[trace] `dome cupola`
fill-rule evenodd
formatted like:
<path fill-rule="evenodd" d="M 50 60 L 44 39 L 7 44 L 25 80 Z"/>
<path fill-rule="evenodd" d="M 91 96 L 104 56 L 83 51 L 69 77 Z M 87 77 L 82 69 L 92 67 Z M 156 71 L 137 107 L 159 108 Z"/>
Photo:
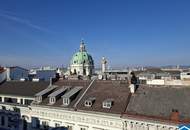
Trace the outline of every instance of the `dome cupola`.
<path fill-rule="evenodd" d="M 92 56 L 87 52 L 84 41 L 82 40 L 80 44 L 80 48 L 79 51 L 74 54 L 71 60 L 70 65 L 71 73 L 77 74 L 80 75 L 91 75 L 93 73 L 94 69 L 94 62 Z"/>

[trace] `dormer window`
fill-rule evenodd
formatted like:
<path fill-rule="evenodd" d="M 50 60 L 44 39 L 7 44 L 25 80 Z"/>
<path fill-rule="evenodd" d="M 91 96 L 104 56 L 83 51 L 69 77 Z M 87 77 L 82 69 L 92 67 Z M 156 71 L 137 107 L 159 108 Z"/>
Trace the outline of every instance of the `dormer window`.
<path fill-rule="evenodd" d="M 72 100 L 74 100 L 80 91 L 83 87 L 76 87 L 72 89 L 68 92 L 62 96 L 63 102 L 63 106 L 68 106 Z"/>
<path fill-rule="evenodd" d="M 91 107 L 92 106 L 92 102 L 90 101 L 85 101 L 85 106 L 87 107 Z"/>
<path fill-rule="evenodd" d="M 105 99 L 107 100 L 103 101 L 102 106 L 104 108 L 110 109 L 112 107 L 113 103 L 113 99 Z"/>
<path fill-rule="evenodd" d="M 37 96 L 36 99 L 36 101 L 40 103 L 41 101 L 42 103 L 42 96 Z"/>
<path fill-rule="evenodd" d="M 70 99 L 66 98 L 63 98 L 63 104 L 64 106 L 68 106 L 70 103 Z"/>
<path fill-rule="evenodd" d="M 51 97 L 49 98 L 50 102 L 49 100 L 50 104 L 54 104 L 56 100 L 55 97 Z"/>
<path fill-rule="evenodd" d="M 42 102 L 42 100 L 48 96 L 55 88 L 55 86 L 51 87 L 49 87 L 40 92 L 35 95 L 36 96 L 36 100 L 38 103 Z"/>
<path fill-rule="evenodd" d="M 87 107 L 91 107 L 95 101 L 95 98 L 89 98 L 85 101 L 84 105 Z"/>
<path fill-rule="evenodd" d="M 49 98 L 49 104 L 51 105 L 57 102 L 55 101 L 58 100 L 60 98 L 61 98 L 62 95 L 66 92 L 68 88 L 71 88 L 68 86 L 64 86 L 66 87 L 62 87 L 61 89 L 58 89 L 52 93 L 48 96 Z"/>

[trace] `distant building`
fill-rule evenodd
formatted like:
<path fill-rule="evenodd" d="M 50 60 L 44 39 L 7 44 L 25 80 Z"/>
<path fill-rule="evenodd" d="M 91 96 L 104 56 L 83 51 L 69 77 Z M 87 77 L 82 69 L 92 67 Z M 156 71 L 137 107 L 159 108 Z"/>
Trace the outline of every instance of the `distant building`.
<path fill-rule="evenodd" d="M 129 75 L 129 71 L 127 70 L 107 70 L 104 72 L 106 76 L 107 81 L 108 80 L 127 80 Z"/>
<path fill-rule="evenodd" d="M 40 79 L 41 80 L 49 81 L 51 77 L 52 78 L 56 78 L 56 70 L 37 70 L 36 73 L 36 78 Z"/>
<path fill-rule="evenodd" d="M 28 78 L 29 70 L 26 69 L 18 66 L 14 66 L 16 67 L 10 67 L 6 68 L 7 70 L 7 80 L 20 80 L 22 78 Z"/>
<path fill-rule="evenodd" d="M 188 72 L 182 72 L 180 75 L 181 80 L 190 80 L 190 71 Z"/>
<path fill-rule="evenodd" d="M 134 73 L 136 73 L 138 78 L 139 78 L 140 84 L 157 85 L 183 85 L 187 86 L 185 85 L 190 85 L 190 81 L 183 81 L 185 80 L 181 79 L 180 74 L 181 76 L 181 70 L 170 70 L 155 68 L 154 69 L 150 68 L 152 69 L 147 69 L 144 71 L 138 71 Z"/>
<path fill-rule="evenodd" d="M 1 83 L 6 80 L 7 76 L 7 72 L 4 68 L 0 67 L 0 83 Z"/>

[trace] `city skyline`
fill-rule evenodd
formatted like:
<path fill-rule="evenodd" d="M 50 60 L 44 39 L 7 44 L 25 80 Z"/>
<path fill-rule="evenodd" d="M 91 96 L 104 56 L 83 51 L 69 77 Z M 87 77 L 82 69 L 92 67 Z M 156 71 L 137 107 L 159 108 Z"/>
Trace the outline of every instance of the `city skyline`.
<path fill-rule="evenodd" d="M 87 49 L 94 59 L 96 68 L 100 66 L 100 61 L 103 56 L 107 58 L 110 66 L 113 67 L 140 66 L 154 66 L 177 65 L 190 65 L 190 60 L 189 55 L 190 41 L 189 37 L 190 31 L 190 16 L 189 18 L 190 10 L 189 6 L 190 4 L 189 0 L 180 1 L 174 0 L 163 1 L 165 0 L 155 1 L 148 0 L 142 1 L 138 0 L 132 1 L 128 1 L 120 0 L 119 2 L 106 0 L 102 1 L 90 1 L 85 0 L 79 1 L 59 1 L 55 2 L 49 1 L 9 1 L 0 1 L 0 37 L 1 35 L 0 42 L 1 47 L 0 56 L 0 65 L 17 65 L 26 67 L 50 65 L 55 66 L 68 66 L 72 56 L 79 48 L 80 42 L 83 38 L 86 43 Z"/>

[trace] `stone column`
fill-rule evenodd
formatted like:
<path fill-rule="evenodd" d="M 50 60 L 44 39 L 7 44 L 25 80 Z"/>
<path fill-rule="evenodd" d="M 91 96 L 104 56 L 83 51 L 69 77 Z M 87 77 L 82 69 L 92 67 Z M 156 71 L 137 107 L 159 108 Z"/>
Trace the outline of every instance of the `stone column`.
<path fill-rule="evenodd" d="M 19 98 L 17 98 L 17 103 L 20 104 L 21 104 L 21 99 Z"/>
<path fill-rule="evenodd" d="M 23 99 L 23 105 L 25 105 L 25 99 Z"/>

